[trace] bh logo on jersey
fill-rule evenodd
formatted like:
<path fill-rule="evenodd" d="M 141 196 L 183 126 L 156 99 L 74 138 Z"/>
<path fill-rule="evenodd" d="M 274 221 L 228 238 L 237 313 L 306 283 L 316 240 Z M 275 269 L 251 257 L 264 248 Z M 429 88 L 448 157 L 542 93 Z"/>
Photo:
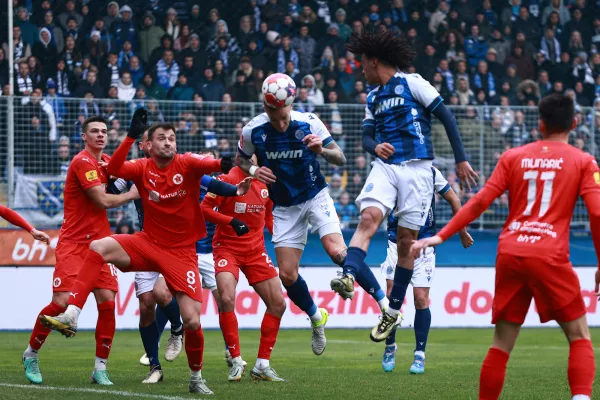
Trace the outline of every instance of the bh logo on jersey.
<path fill-rule="evenodd" d="M 174 184 L 179 185 L 182 183 L 183 183 L 183 176 L 181 174 L 177 174 L 173 176 L 172 180 Z"/>

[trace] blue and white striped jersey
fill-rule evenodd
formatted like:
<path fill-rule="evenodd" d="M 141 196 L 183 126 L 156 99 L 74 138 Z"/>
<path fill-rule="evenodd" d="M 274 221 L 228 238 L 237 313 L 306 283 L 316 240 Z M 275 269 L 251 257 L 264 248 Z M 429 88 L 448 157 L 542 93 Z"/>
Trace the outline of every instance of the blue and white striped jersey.
<path fill-rule="evenodd" d="M 421 239 L 434 236 L 437 232 L 436 228 L 435 211 L 435 194 L 432 200 L 431 205 L 425 225 L 421 228 L 418 235 L 418 239 Z M 443 195 L 451 189 L 450 185 L 437 168 L 431 167 L 434 184 L 435 193 Z M 392 211 L 388 217 L 388 240 L 394 243 L 397 243 L 397 235 L 398 219 Z"/>
<path fill-rule="evenodd" d="M 434 157 L 431 139 L 431 112 L 444 101 L 435 88 L 418 74 L 407 74 L 398 71 L 385 85 L 374 88 L 368 95 L 364 121 L 362 126 L 371 125 L 375 127 L 377 143 L 390 143 L 395 149 L 395 154 L 383 162 L 390 164 L 398 164 L 406 161 L 418 159 L 433 159 Z"/>
<path fill-rule="evenodd" d="M 310 134 L 315 134 L 322 139 L 324 147 L 331 145 L 334 141 L 326 127 L 318 117 L 311 113 L 302 113 L 291 110 L 291 122 L 286 132 L 279 132 L 272 125 L 267 114 L 263 113 L 254 118 L 244 127 L 239 143 L 238 150 L 241 156 L 249 158 L 256 153 L 258 165 L 268 167 L 277 178 L 276 182 L 269 186 L 271 198 L 275 206 L 281 206 L 286 207 L 302 203 L 315 197 L 327 184 L 325 178 L 320 170 L 320 165 L 317 159 L 317 155 L 302 143 L 303 138 Z"/>

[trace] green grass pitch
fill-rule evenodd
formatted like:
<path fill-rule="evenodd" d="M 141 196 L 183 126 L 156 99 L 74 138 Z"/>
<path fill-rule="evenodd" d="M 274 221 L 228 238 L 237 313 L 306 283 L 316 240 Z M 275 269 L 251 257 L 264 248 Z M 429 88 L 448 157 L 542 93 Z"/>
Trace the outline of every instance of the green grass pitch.
<path fill-rule="evenodd" d="M 395 372 L 386 374 L 380 368 L 383 345 L 370 342 L 367 330 L 326 330 L 328 341 L 326 352 L 318 357 L 311 354 L 310 329 L 281 331 L 270 363 L 288 383 L 253 383 L 248 373 L 240 383 L 227 383 L 227 368 L 223 358 L 223 341 L 220 331 L 205 331 L 204 377 L 215 394 L 212 398 L 253 400 L 276 399 L 368 399 L 372 398 L 434 400 L 457 399 L 476 399 L 480 365 L 491 342 L 491 329 L 432 329 L 428 342 L 426 372 L 424 376 L 412 376 L 407 372 L 411 363 L 414 338 L 412 329 L 401 329 L 398 334 L 399 348 Z M 202 398 L 188 394 L 188 370 L 184 351 L 174 363 L 162 362 L 166 380 L 156 385 L 141 384 L 148 369 L 137 364 L 143 351 L 138 331 L 119 331 L 116 335 L 108 368 L 115 387 L 101 387 L 89 384 L 89 376 L 93 368 L 94 354 L 93 332 L 81 332 L 73 339 L 65 339 L 55 333 L 50 336 L 40 354 L 44 385 L 34 387 L 25 380 L 21 363 L 21 356 L 29 337 L 28 333 L 0 332 L 0 400 L 20 399 L 161 399 Z M 566 374 L 568 351 L 566 340 L 558 329 L 524 329 L 510 360 L 503 399 L 562 399 L 570 399 Z M 241 331 L 242 355 L 250 367 L 254 364 L 259 340 L 259 331 Z M 600 329 L 592 329 L 592 337 L 600 338 Z M 595 395 L 600 396 L 600 383 L 596 380 Z M 163 335 L 162 348 L 166 345 L 167 335 Z M 596 347 L 596 358 L 600 353 L 600 348 Z"/>

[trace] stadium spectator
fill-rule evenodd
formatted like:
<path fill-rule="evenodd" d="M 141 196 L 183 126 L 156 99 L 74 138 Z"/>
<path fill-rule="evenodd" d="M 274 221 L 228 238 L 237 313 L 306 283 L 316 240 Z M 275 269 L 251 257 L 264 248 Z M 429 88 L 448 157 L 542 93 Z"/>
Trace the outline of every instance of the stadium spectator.
<path fill-rule="evenodd" d="M 135 89 L 131 78 L 131 74 L 128 72 L 123 72 L 120 79 L 118 83 L 118 99 L 124 101 L 129 101 L 133 99 L 135 95 L 136 89 Z"/>
<path fill-rule="evenodd" d="M 87 93 L 91 93 L 94 98 L 100 98 L 104 97 L 104 92 L 105 90 L 98 81 L 97 77 L 97 73 L 93 71 L 89 71 L 86 76 L 85 81 L 79 84 L 77 91 L 75 93 L 74 97 L 81 98 Z"/>
<path fill-rule="evenodd" d="M 303 87 L 298 89 L 298 95 L 295 100 L 295 109 L 300 112 L 311 113 L 315 111 L 315 107 L 313 103 L 309 101 L 308 96 L 308 89 Z"/>
<path fill-rule="evenodd" d="M 466 78 L 462 77 L 458 79 L 458 84 L 457 89 L 455 93 L 459 100 L 459 104 L 463 106 L 475 103 L 474 102 L 474 93 L 470 89 L 469 82 Z"/>
<path fill-rule="evenodd" d="M 554 30 L 550 27 L 546 27 L 544 31 L 544 36 L 541 41 L 541 50 L 551 63 L 556 63 L 560 62 L 561 47 L 560 42 L 556 39 Z"/>
<path fill-rule="evenodd" d="M 236 76 L 236 80 L 234 84 L 227 89 L 227 93 L 231 95 L 233 102 L 245 102 L 256 101 L 257 99 L 254 92 L 250 86 L 246 82 L 246 76 L 243 71 L 238 71 Z"/>
<path fill-rule="evenodd" d="M 472 87 L 478 89 L 482 89 L 485 93 L 487 98 L 493 98 L 496 94 L 496 80 L 493 74 L 489 71 L 487 61 L 480 61 L 477 66 L 477 69 L 473 75 Z"/>
<path fill-rule="evenodd" d="M 120 80 L 118 62 L 118 55 L 113 52 L 108 54 L 106 63 L 103 67 L 100 73 L 100 83 L 103 87 L 108 88 L 113 85 L 118 85 Z"/>
<path fill-rule="evenodd" d="M 344 92 L 347 97 L 353 93 L 355 80 L 354 74 L 350 71 L 347 62 L 346 58 L 340 57 L 337 62 L 336 75 L 339 85 Z"/>
<path fill-rule="evenodd" d="M 497 63 L 503 64 L 510 53 L 511 45 L 510 41 L 505 37 L 503 35 L 501 30 L 497 27 L 492 30 L 492 35 L 488 43 L 489 49 L 492 49 L 496 51 L 497 59 Z"/>
<path fill-rule="evenodd" d="M 508 57 L 506 61 L 506 65 L 511 66 L 515 66 L 516 74 L 521 80 L 534 78 L 534 66 L 531 58 L 525 55 L 524 52 L 523 47 L 515 46 L 513 49 L 512 54 Z"/>
<path fill-rule="evenodd" d="M 215 59 L 213 63 L 213 66 L 214 80 L 219 81 L 223 84 L 224 87 L 228 87 L 230 82 L 230 77 L 229 73 L 225 69 L 225 68 L 223 60 L 219 59 Z"/>
<path fill-rule="evenodd" d="M 293 64 L 293 71 L 298 74 L 299 68 L 299 59 L 298 54 L 291 44 L 291 38 L 289 34 L 282 35 L 281 46 L 278 51 L 277 56 L 277 72 L 285 72 L 286 68 L 286 63 L 290 60 Z"/>
<path fill-rule="evenodd" d="M 62 127 L 65 121 L 67 113 L 65 105 L 63 98 L 58 95 L 57 90 L 57 86 L 53 79 L 51 78 L 46 82 L 47 94 L 44 99 L 47 104 L 49 104 L 52 109 L 55 116 L 56 123 L 58 127 Z"/>
<path fill-rule="evenodd" d="M 105 58 L 109 50 L 105 43 L 101 41 L 101 36 L 99 32 L 95 31 L 91 34 L 85 49 L 89 50 L 89 56 L 93 65 L 97 66 L 101 65 Z M 68 36 L 73 39 L 76 46 L 76 39 L 72 36 Z M 67 39 L 67 44 L 69 43 L 69 39 Z"/>
<path fill-rule="evenodd" d="M 521 111 L 515 112 L 515 117 L 514 121 L 507 130 L 504 135 L 505 141 L 505 145 L 509 148 L 517 147 L 522 145 L 528 143 L 529 133 L 527 127 L 525 123 L 525 114 Z"/>
<path fill-rule="evenodd" d="M 340 194 L 338 200 L 334 204 L 341 224 L 344 229 L 355 227 L 358 219 L 359 213 L 357 208 L 351 198 L 351 194 L 345 191 Z"/>
<path fill-rule="evenodd" d="M 144 71 L 140 63 L 139 57 L 135 56 L 130 57 L 127 66 L 123 69 L 130 73 L 131 78 L 133 85 L 137 88 L 142 80 L 144 75 Z"/>
<path fill-rule="evenodd" d="M 338 26 L 338 35 L 342 40 L 346 41 L 350 35 L 352 31 L 350 27 L 346 22 L 347 12 L 342 8 L 338 8 L 335 13 L 335 22 Z M 390 18 L 391 20 L 391 13 Z"/>
<path fill-rule="evenodd" d="M 29 69 L 29 73 L 32 80 L 34 86 L 43 86 L 45 79 L 44 72 L 44 68 L 35 56 L 30 56 L 27 62 Z M 54 70 L 53 68 L 48 68 L 51 75 Z"/>
<path fill-rule="evenodd" d="M 183 24 L 181 27 L 181 34 L 175 39 L 174 44 L 173 46 L 175 51 L 180 52 L 184 49 L 188 47 L 191 33 L 191 31 L 188 24 Z"/>
<path fill-rule="evenodd" d="M 71 159 L 70 149 L 68 144 L 62 144 L 58 146 L 54 163 L 51 169 L 53 175 L 66 176 L 69 165 L 70 165 Z"/>
<path fill-rule="evenodd" d="M 345 43 L 339 36 L 339 28 L 337 24 L 331 23 L 327 29 L 327 34 L 323 39 L 319 41 L 320 46 L 318 46 L 317 54 L 323 54 L 326 48 L 330 49 L 332 53 L 333 59 L 336 60 L 340 57 L 343 57 L 346 53 L 345 47 Z"/>
<path fill-rule="evenodd" d="M 437 35 L 439 26 L 441 25 L 447 28 L 447 24 L 446 18 L 450 8 L 448 4 L 445 0 L 441 0 L 436 10 L 431 16 L 429 20 L 428 28 L 432 35 Z"/>
<path fill-rule="evenodd" d="M 24 61 L 19 63 L 19 67 L 18 73 L 15 77 L 15 94 L 22 96 L 27 96 L 31 94 L 33 90 L 33 82 L 30 75 L 28 63 Z"/>
<path fill-rule="evenodd" d="M 279 0 L 267 0 L 267 3 L 262 7 L 261 12 L 261 18 L 268 26 L 270 30 L 276 30 L 277 26 L 283 19 L 285 15 L 285 9 L 282 4 L 279 3 Z"/>
<path fill-rule="evenodd" d="M 127 41 L 131 42 L 133 48 L 137 48 L 137 35 L 135 22 L 132 18 L 134 13 L 129 5 L 124 5 L 119 9 L 120 16 L 111 25 L 111 34 L 113 41 L 114 49 L 121 49 L 124 43 Z"/>
<path fill-rule="evenodd" d="M 15 25 L 20 28 L 20 37 L 22 37 L 23 42 L 29 45 L 29 46 L 33 46 L 38 40 L 38 27 L 29 20 L 29 13 L 25 7 L 18 7 L 16 10 L 16 16 Z"/>
<path fill-rule="evenodd" d="M 474 68 L 478 62 L 484 59 L 487 52 L 488 46 L 483 37 L 480 36 L 479 27 L 476 25 L 472 25 L 470 31 L 470 36 L 466 38 L 465 44 L 465 48 L 469 67 Z"/>
<path fill-rule="evenodd" d="M 204 79 L 198 88 L 198 92 L 202 97 L 206 101 L 219 101 L 224 93 L 225 93 L 225 89 L 221 81 L 214 80 L 214 71 L 210 68 L 206 68 L 204 71 Z"/>
<path fill-rule="evenodd" d="M 213 64 L 218 60 L 222 61 L 225 70 L 230 72 L 236 69 L 238 65 L 239 60 L 240 50 L 238 46 L 237 48 L 237 43 L 232 41 L 233 37 L 229 37 L 225 35 L 221 35 L 217 40 L 217 46 L 215 50 L 210 54 L 210 58 Z"/>
<path fill-rule="evenodd" d="M 342 178 L 340 174 L 334 173 L 331 177 L 329 183 L 329 193 L 334 202 L 337 202 L 340 196 L 344 191 L 344 189 L 342 186 Z"/>
<path fill-rule="evenodd" d="M 551 13 L 556 13 L 560 21 L 563 25 L 569 22 L 571 18 L 569 11 L 565 6 L 561 0 L 551 0 L 550 5 L 546 6 L 543 11 L 542 16 L 542 21 L 546 22 Z"/>
<path fill-rule="evenodd" d="M 52 10 L 47 10 L 44 15 L 44 19 L 43 24 L 37 26 L 41 26 L 49 30 L 51 37 L 51 41 L 56 47 L 57 52 L 60 53 L 64 50 L 64 38 L 63 33 L 61 28 L 55 24 L 54 18 L 54 14 Z"/>
<path fill-rule="evenodd" d="M 181 23 L 177 17 L 177 11 L 172 7 L 167 10 L 167 15 L 164 21 L 164 30 L 167 34 L 171 36 L 173 40 L 177 40 L 181 34 Z"/>
<path fill-rule="evenodd" d="M 161 38 L 166 34 L 162 28 L 155 25 L 156 20 L 154 16 L 151 12 L 147 12 L 143 18 L 143 25 L 139 33 L 140 47 L 140 57 L 144 63 L 148 63 L 153 52 L 161 46 Z"/>
<path fill-rule="evenodd" d="M 13 54 L 15 71 L 18 71 L 18 67 L 21 62 L 26 62 L 31 55 L 31 46 L 27 43 L 23 41 L 22 35 L 22 31 L 20 26 L 13 26 Z M 9 48 L 8 43 L 4 42 L 2 46 L 5 54 L 8 54 Z"/>
<path fill-rule="evenodd" d="M 177 82 L 174 87 L 171 88 L 168 94 L 168 99 L 175 101 L 192 101 L 194 93 L 194 89 L 188 83 L 188 79 L 186 75 L 180 74 L 178 78 Z M 175 107 L 176 110 L 181 111 L 185 106 L 182 104 L 176 104 Z"/>
<path fill-rule="evenodd" d="M 540 97 L 543 97 L 548 94 L 551 93 L 552 89 L 552 85 L 550 82 L 548 71 L 542 70 L 540 72 L 539 70 L 537 84 L 539 88 L 540 92 Z"/>
<path fill-rule="evenodd" d="M 224 135 L 221 129 L 217 128 L 216 120 L 214 114 L 206 116 L 203 124 L 202 135 L 203 139 L 202 148 L 207 149 L 215 148 L 218 144 L 218 137 Z"/>
<path fill-rule="evenodd" d="M 173 50 L 165 49 L 162 57 L 156 64 L 153 73 L 157 83 L 160 86 L 167 92 L 176 84 L 179 74 L 179 67 L 177 63 L 174 58 Z"/>
<path fill-rule="evenodd" d="M 157 84 L 151 74 L 146 74 L 143 79 L 143 83 L 140 87 L 144 89 L 145 94 L 149 97 L 158 100 L 164 100 L 166 97 L 166 92 L 163 87 Z"/>

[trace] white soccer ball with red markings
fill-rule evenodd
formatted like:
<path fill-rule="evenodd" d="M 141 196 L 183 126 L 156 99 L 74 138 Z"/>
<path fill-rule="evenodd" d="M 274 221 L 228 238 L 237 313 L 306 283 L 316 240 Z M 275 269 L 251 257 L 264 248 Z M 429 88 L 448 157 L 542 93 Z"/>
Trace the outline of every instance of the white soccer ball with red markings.
<path fill-rule="evenodd" d="M 267 105 L 273 108 L 282 108 L 290 105 L 294 102 L 296 94 L 296 85 L 292 78 L 285 74 L 281 73 L 277 73 L 269 76 L 264 80 L 262 87 L 262 92 L 264 96 L 264 100 Z"/>

